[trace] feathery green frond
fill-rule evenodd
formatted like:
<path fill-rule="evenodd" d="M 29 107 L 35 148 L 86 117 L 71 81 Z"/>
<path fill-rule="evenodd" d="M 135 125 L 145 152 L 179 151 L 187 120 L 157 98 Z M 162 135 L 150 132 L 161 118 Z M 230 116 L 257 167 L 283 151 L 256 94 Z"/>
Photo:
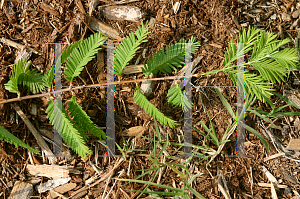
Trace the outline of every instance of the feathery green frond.
<path fill-rule="evenodd" d="M 270 82 L 274 83 L 278 82 L 279 83 L 284 80 L 283 76 L 287 76 L 286 75 L 292 67 L 295 67 L 294 61 L 298 60 L 298 57 L 294 49 L 285 48 L 285 49 L 278 51 L 277 49 L 282 46 L 290 42 L 290 39 L 278 40 L 272 41 L 277 36 L 269 32 L 261 32 L 260 37 L 257 41 L 257 45 L 254 45 L 252 55 L 247 64 L 247 65 L 251 65 L 256 69 L 257 69 L 264 79 Z"/>
<path fill-rule="evenodd" d="M 136 87 L 134 94 L 134 98 L 135 102 L 145 110 L 145 112 L 152 116 L 159 121 L 164 125 L 169 125 L 172 129 L 178 123 L 166 116 L 162 113 L 152 104 L 151 104 L 143 94 L 139 87 Z"/>
<path fill-rule="evenodd" d="M 84 41 L 83 40 L 79 40 L 77 41 L 65 48 L 61 54 L 61 63 L 63 64 L 72 53 L 74 49 L 78 48 L 79 44 L 80 44 Z"/>
<path fill-rule="evenodd" d="M 25 148 L 29 150 L 34 153 L 38 154 L 40 153 L 39 151 L 32 148 L 23 142 L 15 136 L 9 132 L 1 126 L 0 127 L 0 140 L 3 140 L 9 143 L 13 144 L 17 147 L 20 146 Z"/>
<path fill-rule="evenodd" d="M 174 107 L 181 106 L 184 111 L 186 111 L 192 107 L 192 102 L 189 101 L 184 93 L 181 89 L 179 84 L 175 84 L 172 88 L 170 88 L 167 95 L 168 98 L 168 102 L 174 105 L 176 106 Z"/>
<path fill-rule="evenodd" d="M 247 32 L 246 29 L 243 29 L 241 33 L 240 31 L 238 36 L 237 34 L 236 42 L 234 42 L 233 38 L 229 43 L 229 48 L 226 48 L 225 56 L 224 65 L 225 68 L 231 66 L 233 62 L 240 58 L 249 52 L 252 48 L 250 48 L 254 45 L 253 41 L 256 40 L 260 31 L 260 30 L 253 27 L 249 27 Z M 236 43 L 238 43 L 238 44 L 236 47 Z M 237 50 L 239 50 L 239 51 L 237 54 Z"/>
<path fill-rule="evenodd" d="M 83 69 L 84 66 L 95 57 L 95 53 L 102 48 L 99 48 L 104 42 L 107 37 L 103 36 L 104 35 L 100 32 L 97 33 L 92 35 L 88 38 L 82 41 L 77 44 L 78 46 L 74 48 L 72 46 L 70 51 L 66 50 L 66 52 L 64 56 L 68 56 L 68 52 L 71 55 L 67 58 L 66 69 L 64 72 L 65 73 L 67 77 L 66 78 L 68 81 L 73 82 L 73 79 L 79 75 Z"/>
<path fill-rule="evenodd" d="M 73 50 L 77 48 L 79 44 L 83 42 L 83 40 L 79 40 L 65 48 L 61 54 L 59 58 L 61 59 L 58 59 L 56 64 L 61 63 L 59 64 L 63 64 L 71 54 L 73 51 Z M 54 63 L 50 69 L 49 69 L 47 74 L 45 74 L 45 80 L 44 78 L 45 86 L 49 88 L 50 88 L 54 79 L 54 71 L 55 65 Z"/>
<path fill-rule="evenodd" d="M 28 88 L 28 90 L 34 93 L 41 92 L 44 90 L 44 76 L 41 72 L 40 74 L 36 69 L 30 70 L 29 69 L 31 63 L 27 63 L 27 59 L 20 59 L 17 64 L 14 65 L 14 69 L 12 73 L 11 77 L 8 83 L 6 85 L 5 83 L 5 88 L 9 91 L 13 93 L 19 93 L 18 86 L 18 85 L 22 84 Z"/>
<path fill-rule="evenodd" d="M 119 76 L 121 76 L 124 68 L 135 55 L 136 51 L 140 48 L 139 45 L 144 42 L 145 42 L 149 41 L 145 39 L 148 33 L 149 27 L 147 22 L 144 26 L 143 21 L 142 24 L 141 28 L 139 25 L 137 32 L 136 30 L 135 34 L 132 31 L 121 43 L 116 49 L 115 52 L 114 60 L 115 74 Z M 136 41 L 135 35 L 136 35 L 137 39 Z"/>
<path fill-rule="evenodd" d="M 289 39 L 279 40 L 275 40 L 276 36 L 273 33 L 249 27 L 247 32 L 244 28 L 238 37 L 237 35 L 236 44 L 232 39 L 225 53 L 224 70 L 230 77 L 235 84 L 237 80 L 236 73 L 232 67 L 234 66 L 234 62 L 243 57 L 246 59 L 245 55 L 250 53 L 249 59 L 244 64 L 245 68 L 252 67 L 256 69 L 259 73 L 259 75 L 251 74 L 246 69 L 245 77 L 245 86 L 246 93 L 256 94 L 259 99 L 264 101 L 264 98 L 254 89 L 258 89 L 262 93 L 268 97 L 272 95 L 270 92 L 273 87 L 270 83 L 281 83 L 287 75 L 292 67 L 296 67 L 296 63 L 299 59 L 294 48 L 286 48 L 282 50 L 277 50 L 291 41 Z"/>
<path fill-rule="evenodd" d="M 21 74 L 26 72 L 26 68 L 27 60 L 25 59 L 20 59 L 17 64 L 14 65 L 14 70 L 13 68 L 12 74 L 8 83 L 6 84 L 5 85 L 5 89 L 13 93 L 17 93 L 19 92 L 18 87 L 18 83 L 19 83 L 18 79 L 20 75 Z"/>
<path fill-rule="evenodd" d="M 84 158 L 86 158 L 87 154 L 91 154 L 92 152 L 85 144 L 85 137 L 86 137 L 84 133 L 79 131 L 80 128 L 72 122 L 65 110 L 63 106 L 61 110 L 58 105 L 58 100 L 55 101 L 51 99 L 48 103 L 48 107 L 46 111 L 47 115 L 47 117 L 56 130 L 60 131 L 61 129 L 61 135 L 62 137 L 71 148 L 80 156 Z"/>
<path fill-rule="evenodd" d="M 200 46 L 199 42 L 194 43 L 195 39 L 196 38 L 192 37 L 191 38 L 188 42 L 184 39 L 180 39 L 179 43 L 173 44 L 171 44 L 166 47 L 166 51 L 164 51 L 164 48 L 161 50 L 156 51 L 149 59 L 146 65 L 144 62 L 144 68 L 142 68 L 142 70 L 145 75 L 145 76 L 149 76 L 151 73 L 156 74 L 160 71 L 164 73 L 171 73 L 174 69 L 176 72 L 176 70 L 184 65 L 185 58 L 185 54 L 186 46 L 190 45 L 192 54 L 196 52 Z"/>
<path fill-rule="evenodd" d="M 41 73 L 39 73 L 35 70 L 29 70 L 25 73 L 20 74 L 18 81 L 20 85 L 21 83 L 28 88 L 28 90 L 34 93 L 42 92 L 45 88 L 44 83 L 44 75 Z"/>
<path fill-rule="evenodd" d="M 257 96 L 258 99 L 264 102 L 264 99 L 259 92 L 256 91 L 258 90 L 263 94 L 268 97 L 269 97 L 273 94 L 270 92 L 275 90 L 272 85 L 271 83 L 266 82 L 264 78 L 260 75 L 255 74 L 253 73 L 249 73 L 249 71 L 245 71 L 244 74 L 245 94 L 248 95 L 253 95 Z M 229 71 L 228 74 L 231 78 L 233 82 L 237 82 L 236 77 L 237 71 L 235 70 L 231 70 L 233 71 Z"/>
<path fill-rule="evenodd" d="M 47 74 L 45 74 L 44 79 L 44 85 L 49 88 L 51 88 L 52 83 L 54 79 L 54 65 L 49 69 Z"/>
<path fill-rule="evenodd" d="M 89 131 L 89 132 L 97 137 L 102 140 L 106 138 L 106 134 L 100 129 L 96 127 L 94 123 L 90 120 L 90 118 L 82 108 L 77 102 L 75 96 L 72 96 L 72 98 L 70 102 L 67 104 L 69 105 L 68 109 L 70 112 L 71 117 L 73 117 L 73 121 L 85 131 Z"/>

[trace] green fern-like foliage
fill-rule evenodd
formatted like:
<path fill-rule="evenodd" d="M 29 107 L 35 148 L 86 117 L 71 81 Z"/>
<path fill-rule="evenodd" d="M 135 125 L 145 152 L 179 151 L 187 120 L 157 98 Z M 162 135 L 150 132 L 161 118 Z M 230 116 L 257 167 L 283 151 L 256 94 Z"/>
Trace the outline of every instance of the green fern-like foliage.
<path fill-rule="evenodd" d="M 192 102 L 189 101 L 184 93 L 181 89 L 179 84 L 175 84 L 172 88 L 170 88 L 167 95 L 168 99 L 168 102 L 174 105 L 175 107 L 180 106 L 181 106 L 184 111 L 186 111 L 192 107 Z"/>
<path fill-rule="evenodd" d="M 106 134 L 100 129 L 96 127 L 94 123 L 90 120 L 90 118 L 82 108 L 77 102 L 75 96 L 72 96 L 72 98 L 70 102 L 67 104 L 69 105 L 68 109 L 70 112 L 71 117 L 73 117 L 73 121 L 79 126 L 84 130 L 82 131 L 87 131 L 94 135 L 95 136 L 101 139 L 105 139 L 106 138 Z"/>
<path fill-rule="evenodd" d="M 147 22 L 144 26 L 143 21 L 141 27 L 139 26 L 137 32 L 136 30 L 135 35 L 132 31 L 121 43 L 116 49 L 115 51 L 114 62 L 115 74 L 121 77 L 123 69 L 127 66 L 129 62 L 135 55 L 137 50 L 140 48 L 139 45 L 144 42 L 147 42 L 146 37 L 149 32 L 148 33 L 149 27 Z"/>
<path fill-rule="evenodd" d="M 61 129 L 61 135 L 62 137 L 71 148 L 80 156 L 84 158 L 86 158 L 87 154 L 92 154 L 92 152 L 85 144 L 86 136 L 87 135 L 82 132 L 80 127 L 73 123 L 74 122 L 70 119 L 63 106 L 61 110 L 58 105 L 58 100 L 54 101 L 55 100 L 50 100 L 48 103 L 48 107 L 46 111 L 47 115 L 47 117 L 56 130 L 60 131 Z"/>
<path fill-rule="evenodd" d="M 273 88 L 272 84 L 283 81 L 289 72 L 291 68 L 296 67 L 295 61 L 296 63 L 299 59 L 297 53 L 294 48 L 286 48 L 282 50 L 277 50 L 281 47 L 289 43 L 291 39 L 275 40 L 276 36 L 273 33 L 249 27 L 247 32 L 244 28 L 238 36 L 235 43 L 232 39 L 225 53 L 224 69 L 228 69 L 226 72 L 236 84 L 237 79 L 236 75 L 237 71 L 231 67 L 235 65 L 233 63 L 247 54 L 252 54 L 244 64 L 246 68 L 251 67 L 255 68 L 259 73 L 259 75 L 249 74 L 251 73 L 245 74 L 244 78 L 247 94 L 256 94 L 260 100 L 264 101 L 263 97 L 258 93 L 256 92 L 254 88 L 258 89 L 260 92 L 269 97 Z"/>
<path fill-rule="evenodd" d="M 252 88 L 250 89 L 245 89 L 246 96 L 247 95 L 254 95 L 259 97 L 262 95 L 256 90 L 258 90 L 263 94 L 266 96 L 271 96 L 272 94 L 271 92 L 275 90 L 271 84 L 267 82 L 266 83 L 262 77 L 262 76 L 250 73 L 248 72 L 250 71 L 245 71 L 244 77 L 245 79 L 245 88 Z"/>
<path fill-rule="evenodd" d="M 44 85 L 49 88 L 51 88 L 52 83 L 54 79 L 54 64 L 48 71 L 48 73 L 44 75 Z"/>
<path fill-rule="evenodd" d="M 173 120 L 166 116 L 162 113 L 152 104 L 151 104 L 143 94 L 139 87 L 136 87 L 134 94 L 134 98 L 135 102 L 145 110 L 145 112 L 152 116 L 159 121 L 164 125 L 168 125 L 172 128 L 176 126 L 174 125 L 177 125 L 177 122 Z"/>
<path fill-rule="evenodd" d="M 79 44 L 83 42 L 83 40 L 79 40 L 77 41 L 71 45 L 65 48 L 61 54 L 59 59 L 56 64 L 64 64 L 64 63 L 71 54 L 75 48 L 76 49 L 79 45 Z M 54 76 L 54 71 L 55 65 L 51 65 L 53 66 L 49 69 L 47 74 L 45 74 L 44 81 L 46 87 L 51 88 L 52 82 L 53 84 Z"/>
<path fill-rule="evenodd" d="M 41 72 L 40 74 L 36 69 L 30 70 L 29 68 L 31 64 L 32 63 L 27 63 L 27 59 L 20 59 L 17 64 L 14 65 L 14 68 L 11 76 L 9 82 L 5 85 L 5 89 L 13 93 L 19 93 L 18 86 L 22 84 L 22 85 L 27 87 L 29 91 L 35 93 L 43 91 L 45 87 L 44 86 L 44 76 Z"/>
<path fill-rule="evenodd" d="M 64 72 L 66 75 L 66 79 L 71 82 L 73 82 L 73 79 L 79 75 L 83 69 L 85 65 L 95 57 L 94 55 L 96 54 L 99 49 L 101 49 L 100 47 L 104 42 L 107 38 L 100 32 L 97 33 L 92 35 L 87 39 L 76 43 L 75 47 L 70 47 L 66 50 L 63 53 L 62 58 L 62 62 L 67 58 L 66 68 L 67 68 Z"/>
<path fill-rule="evenodd" d="M 179 43 L 173 44 L 168 45 L 164 51 L 164 49 L 156 51 L 149 59 L 146 65 L 144 62 L 144 68 L 142 68 L 142 70 L 145 76 L 149 76 L 151 73 L 156 74 L 160 71 L 166 74 L 166 73 L 170 73 L 174 70 L 176 72 L 177 68 L 181 68 L 185 63 L 184 64 L 185 58 L 185 53 L 187 45 L 190 45 L 191 49 L 191 53 L 195 53 L 201 45 L 198 42 L 194 43 L 195 39 L 194 37 L 191 37 L 189 41 L 188 42 L 184 39 L 180 39 Z"/>
<path fill-rule="evenodd" d="M 1 126 L 0 127 L 0 140 L 3 140 L 9 143 L 13 144 L 17 147 L 20 146 L 25 148 L 29 150 L 34 153 L 39 154 L 41 153 L 39 151 L 32 148 L 23 142 L 15 136 L 9 132 Z"/>

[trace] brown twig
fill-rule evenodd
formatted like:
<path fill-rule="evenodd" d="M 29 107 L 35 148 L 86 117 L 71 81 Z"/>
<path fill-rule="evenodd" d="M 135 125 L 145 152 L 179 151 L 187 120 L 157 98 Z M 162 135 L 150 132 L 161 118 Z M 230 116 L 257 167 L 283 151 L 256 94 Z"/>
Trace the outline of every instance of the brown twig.
<path fill-rule="evenodd" d="M 197 74 L 194 74 L 196 75 L 186 76 L 172 76 L 159 78 L 143 79 L 129 80 L 117 82 L 111 82 L 109 83 L 105 82 L 100 84 L 96 84 L 87 86 L 81 86 L 70 88 L 63 89 L 59 91 L 54 91 L 40 94 L 25 96 L 26 97 L 21 97 L 5 100 L 1 100 L 0 103 L 1 104 L 7 103 L 24 100 L 27 99 L 31 99 L 41 97 L 48 96 L 55 93 L 59 93 L 69 91 L 77 90 L 82 88 L 99 87 L 103 87 L 107 85 L 115 84 L 115 85 L 128 83 L 132 83 L 148 81 L 154 81 L 167 80 L 171 80 L 189 77 L 195 77 L 197 78 L 201 75 Z"/>

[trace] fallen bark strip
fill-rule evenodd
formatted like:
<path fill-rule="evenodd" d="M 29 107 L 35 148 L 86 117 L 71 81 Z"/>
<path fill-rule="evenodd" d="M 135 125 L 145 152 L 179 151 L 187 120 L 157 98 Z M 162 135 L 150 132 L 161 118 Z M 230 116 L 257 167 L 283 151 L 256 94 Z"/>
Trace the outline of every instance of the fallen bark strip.
<path fill-rule="evenodd" d="M 0 43 L 1 42 L 9 46 L 16 48 L 21 49 L 25 47 L 25 45 L 20 44 L 10 40 L 3 37 L 0 39 Z M 28 49 L 34 53 L 40 55 L 42 55 L 42 53 L 37 51 L 38 50 L 32 49 L 34 48 L 27 47 L 27 49 Z"/>
<path fill-rule="evenodd" d="M 13 108 L 18 114 L 22 119 L 26 125 L 30 130 L 36 139 L 37 140 L 37 144 L 41 147 L 41 149 L 45 154 L 51 164 L 55 164 L 57 160 L 57 159 L 52 152 L 49 147 L 46 143 L 45 141 L 40 134 L 32 124 L 21 109 L 17 104 L 13 104 L 12 106 Z"/>

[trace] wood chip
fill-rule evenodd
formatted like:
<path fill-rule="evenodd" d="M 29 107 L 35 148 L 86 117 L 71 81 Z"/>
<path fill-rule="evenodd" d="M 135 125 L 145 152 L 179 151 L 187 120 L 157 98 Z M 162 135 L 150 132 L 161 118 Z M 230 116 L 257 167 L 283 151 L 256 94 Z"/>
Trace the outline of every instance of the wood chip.
<path fill-rule="evenodd" d="M 291 150 L 300 150 L 300 139 L 294 139 L 290 140 L 290 142 L 286 148 L 286 149 Z"/>
<path fill-rule="evenodd" d="M 27 167 L 28 172 L 32 175 L 37 176 L 41 176 L 51 178 L 64 178 L 69 177 L 69 171 L 70 167 L 65 166 L 53 165 L 34 165 L 28 164 Z"/>
<path fill-rule="evenodd" d="M 150 81 L 146 80 L 148 81 L 143 81 L 140 88 L 144 95 L 147 97 L 151 96 L 153 93 L 153 91 L 156 81 Z M 152 72 L 149 76 L 149 78 L 155 78 L 156 76 L 156 74 L 155 76 Z"/>
<path fill-rule="evenodd" d="M 299 10 L 294 11 L 292 15 L 293 18 L 298 18 L 300 15 L 300 9 L 297 9 Z"/>
<path fill-rule="evenodd" d="M 33 193 L 33 185 L 29 183 L 18 181 L 16 181 L 14 185 L 13 189 L 8 199 L 27 199 L 31 197 Z"/>
<path fill-rule="evenodd" d="M 40 5 L 43 10 L 50 13 L 51 14 L 56 16 L 59 17 L 59 13 L 52 7 L 51 6 L 46 4 L 47 3 L 42 2 L 41 5 Z"/>
<path fill-rule="evenodd" d="M 140 73 L 142 72 L 142 68 L 145 66 L 142 64 L 138 64 L 140 65 L 129 65 L 124 68 L 122 72 L 122 74 L 129 74 Z"/>
<path fill-rule="evenodd" d="M 147 128 L 145 128 L 142 126 L 134 126 L 136 127 L 132 127 L 119 133 L 119 135 L 124 136 L 135 136 L 142 135 L 146 129 Z"/>
<path fill-rule="evenodd" d="M 297 117 L 294 122 L 295 128 L 296 126 L 299 132 L 300 130 L 300 121 L 299 117 Z"/>
<path fill-rule="evenodd" d="M 272 199 L 278 199 L 276 191 L 273 183 L 271 183 L 271 193 Z"/>
<path fill-rule="evenodd" d="M 264 159 L 265 162 L 270 160 L 273 159 L 280 157 L 286 154 L 282 152 L 283 153 L 278 153 L 265 158 Z"/>
<path fill-rule="evenodd" d="M 210 45 L 210 46 L 222 49 L 222 46 L 218 44 L 214 43 L 208 45 Z"/>
<path fill-rule="evenodd" d="M 29 60 L 30 56 L 31 58 L 32 52 L 33 51 L 31 51 L 24 46 L 18 51 L 18 54 L 16 58 L 14 63 L 17 64 L 19 60 L 23 59 L 23 60 L 27 59 L 25 60 Z M 27 61 L 27 65 L 29 64 Z"/>
<path fill-rule="evenodd" d="M 63 194 L 69 191 L 74 189 L 77 185 L 76 183 L 68 183 L 57 187 L 54 189 L 49 191 L 49 196 L 48 194 L 47 199 L 53 199 L 58 197 L 60 196 L 56 193 Z"/>
<path fill-rule="evenodd" d="M 105 35 L 113 39 L 120 40 L 121 40 L 121 38 L 118 31 L 112 27 L 108 25 L 93 17 L 91 17 L 87 15 L 85 15 L 85 19 L 87 23 L 90 27 L 92 29 L 95 31 L 101 32 Z"/>
<path fill-rule="evenodd" d="M 262 170 L 266 175 L 270 182 L 274 183 L 278 183 L 277 179 L 265 168 L 267 167 L 262 166 Z"/>
<path fill-rule="evenodd" d="M 270 187 L 273 185 L 269 183 L 258 183 L 258 186 L 265 187 Z M 274 185 L 275 187 L 282 188 L 288 188 L 288 186 L 286 185 L 282 185 L 276 184 L 278 185 Z"/>
<path fill-rule="evenodd" d="M 47 191 L 51 190 L 61 185 L 68 183 L 71 179 L 71 177 L 67 177 L 69 178 L 61 178 L 50 180 L 46 181 L 48 182 L 42 183 L 39 185 L 37 185 L 37 190 L 39 193 L 43 193 Z"/>
<path fill-rule="evenodd" d="M 31 24 L 25 29 L 20 33 L 25 33 L 29 31 L 35 24 L 33 23 Z"/>
<path fill-rule="evenodd" d="M 125 21 L 139 22 L 143 20 L 144 18 L 144 14 L 141 9 L 135 6 L 108 6 L 101 9 L 100 12 L 106 19 L 111 20 L 115 20 L 122 21 L 127 20 Z"/>

